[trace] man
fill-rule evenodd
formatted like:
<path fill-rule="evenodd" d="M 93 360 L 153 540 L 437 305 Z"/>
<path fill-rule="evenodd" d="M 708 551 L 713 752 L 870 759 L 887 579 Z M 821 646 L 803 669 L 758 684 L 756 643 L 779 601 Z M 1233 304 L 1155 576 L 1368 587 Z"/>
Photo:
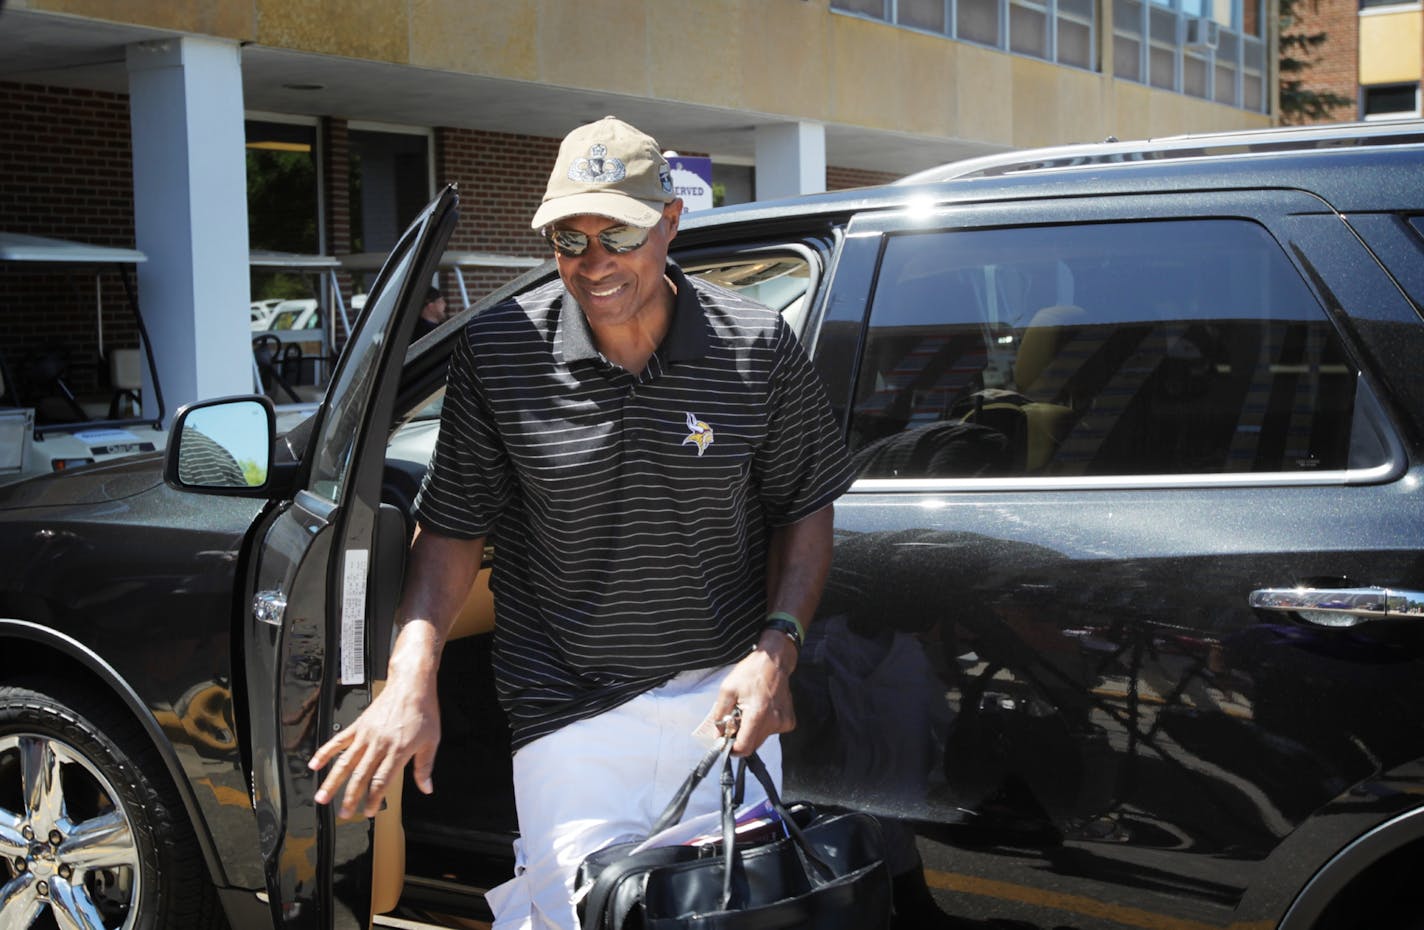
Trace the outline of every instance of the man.
<path fill-rule="evenodd" d="M 424 304 L 415 326 L 412 341 L 420 338 L 437 328 L 447 317 L 447 304 L 443 294 L 438 288 L 432 286 L 428 289 Z"/>
<path fill-rule="evenodd" d="M 386 687 L 357 722 L 317 751 L 312 768 L 337 760 L 316 796 L 324 804 L 347 781 L 341 813 L 374 815 L 384 791 L 413 757 L 415 783 L 427 794 L 439 729 L 434 682 L 444 637 L 478 570 L 486 536 L 497 535 L 495 669 L 498 693 L 512 725 L 519 839 L 516 879 L 488 893 L 498 927 L 574 928 L 573 874 L 588 852 L 646 830 L 735 708 L 741 712 L 733 752 L 758 752 L 779 772 L 779 734 L 795 727 L 789 686 L 804 628 L 818 601 L 831 558 L 832 502 L 851 481 L 844 448 L 819 380 L 781 316 L 722 288 L 690 280 L 666 258 L 682 212 L 655 140 L 610 116 L 566 136 L 534 223 L 554 246 L 560 280 L 482 313 L 468 325 L 452 356 L 440 438 L 416 507 L 418 523 Z M 708 779 L 688 815 L 717 808 L 716 786 Z"/>

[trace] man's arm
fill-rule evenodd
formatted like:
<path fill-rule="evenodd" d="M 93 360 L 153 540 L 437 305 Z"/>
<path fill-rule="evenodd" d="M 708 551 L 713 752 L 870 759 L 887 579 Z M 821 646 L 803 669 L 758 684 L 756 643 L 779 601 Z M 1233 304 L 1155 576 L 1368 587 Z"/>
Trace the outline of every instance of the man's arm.
<path fill-rule="evenodd" d="M 485 538 L 459 539 L 417 529 L 409 554 L 406 580 L 397 617 L 400 627 L 388 665 L 386 686 L 350 727 L 338 733 L 317 750 L 308 766 L 317 771 L 336 760 L 314 798 L 319 804 L 329 803 L 344 782 L 346 786 L 339 816 L 352 817 L 364 795 L 364 817 L 374 817 L 392 780 L 402 777 L 403 768 L 413 757 L 415 782 L 423 793 L 432 793 L 431 771 L 440 735 L 439 712 L 436 685 L 439 663 L 445 641 L 479 571 Z"/>
<path fill-rule="evenodd" d="M 789 681 L 798 659 L 797 647 L 787 635 L 777 630 L 765 630 L 753 652 L 735 666 L 724 681 L 713 709 L 713 720 L 720 720 L 739 706 L 742 714 L 734 749 L 735 755 L 748 755 L 771 735 L 791 731 L 796 726 Z M 775 529 L 769 542 L 768 569 L 768 611 L 786 611 L 806 625 L 817 607 L 830 567 L 833 547 L 834 506 L 830 504 L 794 523 Z"/>

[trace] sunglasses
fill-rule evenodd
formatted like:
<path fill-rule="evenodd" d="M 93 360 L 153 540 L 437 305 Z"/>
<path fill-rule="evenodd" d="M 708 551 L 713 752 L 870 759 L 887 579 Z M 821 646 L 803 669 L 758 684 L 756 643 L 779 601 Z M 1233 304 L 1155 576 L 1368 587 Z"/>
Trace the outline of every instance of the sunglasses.
<path fill-rule="evenodd" d="M 609 227 L 596 235 L 604 250 L 612 254 L 625 254 L 636 250 L 644 245 L 649 237 L 652 228 L 647 228 L 625 225 Z M 544 236 L 560 254 L 566 257 L 577 257 L 583 255 L 589 247 L 590 238 L 586 233 L 570 230 L 546 227 L 542 232 Z"/>

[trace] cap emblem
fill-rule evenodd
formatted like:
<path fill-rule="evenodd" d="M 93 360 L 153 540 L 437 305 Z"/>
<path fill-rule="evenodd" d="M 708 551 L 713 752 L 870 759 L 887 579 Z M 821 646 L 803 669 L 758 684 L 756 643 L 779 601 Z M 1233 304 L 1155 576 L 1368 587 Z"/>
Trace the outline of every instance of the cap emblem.
<path fill-rule="evenodd" d="M 587 183 L 611 184 L 625 179 L 627 173 L 625 164 L 619 158 L 607 156 L 607 147 L 599 142 L 590 146 L 587 157 L 578 157 L 571 164 L 567 175 L 570 180 Z"/>

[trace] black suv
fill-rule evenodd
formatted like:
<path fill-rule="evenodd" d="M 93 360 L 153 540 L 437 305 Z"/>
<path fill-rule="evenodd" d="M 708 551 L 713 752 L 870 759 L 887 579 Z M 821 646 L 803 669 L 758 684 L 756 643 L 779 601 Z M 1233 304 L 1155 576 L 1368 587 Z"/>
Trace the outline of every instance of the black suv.
<path fill-rule="evenodd" d="M 684 270 L 755 296 L 794 320 L 825 381 L 860 474 L 838 505 L 834 571 L 794 679 L 799 728 L 785 740 L 788 795 L 875 813 L 889 836 L 900 925 L 1142 928 L 1417 927 L 1424 895 L 1424 385 L 1424 124 L 1412 122 L 1068 147 L 950 165 L 888 187 L 743 206 L 687 218 L 673 251 Z M 408 348 L 422 296 L 457 215 L 453 190 L 424 210 L 390 257 L 316 416 L 274 442 L 270 405 L 255 396 L 191 405 L 176 420 L 166 459 L 151 455 L 0 490 L 0 926 L 263 927 L 447 926 L 487 917 L 481 893 L 509 875 L 514 824 L 507 729 L 488 674 L 492 609 L 483 573 L 442 666 L 443 739 L 430 798 L 408 789 L 373 821 L 340 822 L 311 799 L 317 783 L 305 764 L 319 742 L 360 713 L 384 669 L 415 489 L 433 448 L 446 358 L 465 314 Z M 549 279 L 545 265 L 469 311 Z"/>

